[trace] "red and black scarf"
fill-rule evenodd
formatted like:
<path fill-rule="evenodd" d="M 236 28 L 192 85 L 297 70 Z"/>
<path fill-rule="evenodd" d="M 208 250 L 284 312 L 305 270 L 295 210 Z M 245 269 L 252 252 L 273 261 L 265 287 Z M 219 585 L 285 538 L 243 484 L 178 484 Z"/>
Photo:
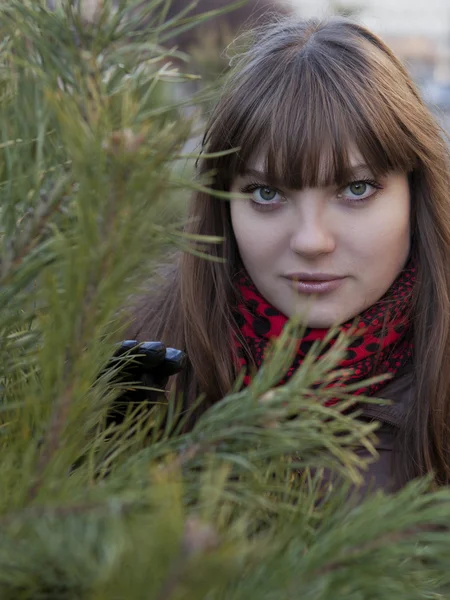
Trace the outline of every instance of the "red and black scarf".
<path fill-rule="evenodd" d="M 377 375 L 389 373 L 394 375 L 411 361 L 413 347 L 410 322 L 411 295 L 416 278 L 416 267 L 410 262 L 385 295 L 378 302 L 367 309 L 359 316 L 356 327 L 362 331 L 349 345 L 346 357 L 338 367 L 351 370 L 351 375 L 345 379 L 347 384 L 352 384 Z M 271 340 L 279 336 L 288 320 L 286 316 L 271 305 L 263 298 L 244 270 L 237 277 L 237 289 L 241 298 L 235 316 L 241 335 L 245 341 L 255 365 L 258 369 L 263 362 L 265 351 Z M 298 350 L 292 366 L 281 383 L 285 383 L 300 364 L 316 340 L 323 340 L 328 333 L 328 329 L 307 328 L 302 339 L 298 341 Z M 242 343 L 235 335 L 235 344 L 240 367 L 246 370 L 244 385 L 249 385 L 251 363 Z M 353 391 L 355 395 L 373 395 L 387 383 L 381 382 Z M 355 319 L 340 326 L 339 331 L 348 331 L 355 328 Z M 334 400 L 326 404 L 334 404 Z"/>

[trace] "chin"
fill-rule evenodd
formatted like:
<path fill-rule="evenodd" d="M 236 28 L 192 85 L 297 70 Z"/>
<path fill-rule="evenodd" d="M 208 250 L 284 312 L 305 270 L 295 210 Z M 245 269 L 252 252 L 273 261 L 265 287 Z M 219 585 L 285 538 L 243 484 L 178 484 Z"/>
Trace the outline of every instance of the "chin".
<path fill-rule="evenodd" d="M 328 329 L 339 326 L 348 320 L 345 315 L 341 315 L 337 314 L 323 313 L 325 314 L 311 314 L 305 319 L 307 327 L 312 328 L 324 329 Z M 315 311 L 310 311 L 313 313 Z"/>
<path fill-rule="evenodd" d="M 316 320 L 308 320 L 307 323 L 307 327 L 317 329 L 328 329 L 339 326 L 343 323 L 334 321 L 333 322 L 323 319 L 324 320 L 318 319 Z"/>

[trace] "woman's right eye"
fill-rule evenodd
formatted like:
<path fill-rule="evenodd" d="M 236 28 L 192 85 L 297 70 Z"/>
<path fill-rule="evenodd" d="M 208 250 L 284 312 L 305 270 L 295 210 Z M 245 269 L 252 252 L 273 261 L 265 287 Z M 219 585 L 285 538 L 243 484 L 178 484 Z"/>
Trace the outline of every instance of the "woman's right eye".
<path fill-rule="evenodd" d="M 255 207 L 263 209 L 266 207 L 269 208 L 273 208 L 281 203 L 285 201 L 285 199 L 277 189 L 266 185 L 256 184 L 245 186 L 241 191 L 243 194 L 252 194 L 251 200 L 255 206 Z"/>

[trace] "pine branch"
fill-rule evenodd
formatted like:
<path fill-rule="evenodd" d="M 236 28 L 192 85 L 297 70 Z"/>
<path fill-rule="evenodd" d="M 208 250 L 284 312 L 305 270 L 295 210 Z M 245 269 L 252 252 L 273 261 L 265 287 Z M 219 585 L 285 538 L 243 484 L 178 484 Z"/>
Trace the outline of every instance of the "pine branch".
<path fill-rule="evenodd" d="M 72 504 L 65 506 L 40 506 L 36 505 L 27 507 L 20 511 L 3 515 L 0 519 L 0 526 L 5 529 L 18 524 L 22 525 L 30 521 L 46 519 L 64 519 L 68 517 L 74 517 L 95 513 L 103 514 L 108 505 L 104 502 L 92 502 Z M 116 502 L 114 505 L 114 513 L 117 514 L 125 513 L 127 508 L 131 511 L 132 505 L 130 504 Z"/>
<path fill-rule="evenodd" d="M 43 3 L 13 0 L 0 5 L 0 103 L 0 266 L 1 395 L 0 450 L 2 478 L 0 489 L 0 597 L 6 600 L 45 598 L 104 600 L 114 598 L 245 600 L 296 597 L 327 600 L 338 598 L 416 600 L 449 595 L 450 579 L 448 572 L 450 491 L 430 492 L 428 481 L 416 482 L 390 497 L 380 494 L 362 498 L 358 489 L 364 469 L 375 456 L 376 425 L 359 421 L 355 403 L 383 401 L 353 396 L 347 370 L 337 368 L 351 339 L 338 335 L 329 351 L 318 343 L 286 385 L 278 385 L 291 363 L 302 327 L 293 321 L 272 349 L 251 385 L 243 391 L 238 383 L 231 393 L 206 411 L 189 433 L 183 433 L 182 399 L 130 409 L 121 424 L 105 427 L 105 415 L 121 388 L 113 383 L 121 364 L 107 367 L 122 332 L 121 309 L 152 272 L 160 252 L 170 245 L 202 255 L 207 245 L 223 241 L 215 237 L 179 236 L 180 224 L 163 220 L 161 208 L 174 201 L 183 213 L 182 190 L 209 191 L 208 181 L 186 182 L 175 167 L 193 127 L 178 108 L 192 100 L 175 98 L 172 90 L 182 76 L 164 62 L 188 58 L 163 42 L 194 23 L 187 14 L 168 24 L 166 0 L 104 2 L 102 10 L 83 15 L 75 5 L 60 1 L 51 12 Z M 369 458 L 360 460 L 354 448 L 364 448 Z M 324 406 L 332 398 L 340 398 L 336 407 Z"/>
<path fill-rule="evenodd" d="M 64 391 L 61 397 L 55 402 L 49 425 L 48 431 L 44 439 L 37 464 L 35 477 L 28 493 L 28 499 L 30 502 L 34 500 L 43 484 L 43 478 L 46 469 L 55 455 L 61 447 L 63 433 L 67 423 L 73 399 L 73 386 L 69 385 Z"/>
<path fill-rule="evenodd" d="M 391 533 L 380 536 L 379 538 L 361 546 L 348 550 L 345 557 L 337 561 L 333 561 L 313 572 L 311 575 L 318 578 L 339 570 L 345 567 L 364 555 L 366 555 L 383 547 L 417 538 L 418 534 L 417 530 L 412 530 L 399 533 L 400 532 Z"/>
<path fill-rule="evenodd" d="M 56 211 L 60 210 L 63 201 L 65 197 L 63 193 L 69 183 L 70 178 L 66 177 L 59 181 L 57 188 L 53 190 L 50 197 L 46 196 L 41 197 L 40 203 L 35 208 L 34 213 L 25 226 L 23 223 L 19 222 L 21 232 L 11 249 L 10 256 L 6 255 L 0 262 L 0 286 L 8 285 L 25 258 L 28 257 L 41 241 L 49 222 Z"/>
<path fill-rule="evenodd" d="M 192 565 L 190 563 L 192 558 L 213 550 L 219 546 L 219 539 L 216 533 L 211 526 L 201 522 L 198 518 L 191 517 L 186 520 L 183 535 L 181 540 L 179 553 L 174 559 L 172 564 L 169 569 L 168 574 L 155 600 L 171 600 L 175 595 L 184 578 Z"/>

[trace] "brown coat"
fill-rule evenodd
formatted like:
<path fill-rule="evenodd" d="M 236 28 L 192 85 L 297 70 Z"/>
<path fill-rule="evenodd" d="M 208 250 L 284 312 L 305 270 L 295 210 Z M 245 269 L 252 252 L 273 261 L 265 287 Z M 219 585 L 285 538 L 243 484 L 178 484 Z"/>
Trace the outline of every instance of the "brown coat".
<path fill-rule="evenodd" d="M 386 491 L 393 491 L 399 487 L 392 474 L 392 466 L 394 454 L 394 443 L 406 414 L 413 390 L 413 373 L 408 372 L 390 382 L 376 395 L 381 398 L 391 400 L 393 404 L 387 405 L 377 405 L 367 404 L 361 405 L 363 412 L 361 418 L 368 421 L 380 421 L 380 426 L 376 431 L 378 442 L 376 446 L 379 456 L 376 461 L 371 463 L 368 469 L 364 474 L 365 481 L 362 491 L 380 488 Z M 363 449 L 357 453 L 363 456 L 367 456 L 367 451 Z"/>

